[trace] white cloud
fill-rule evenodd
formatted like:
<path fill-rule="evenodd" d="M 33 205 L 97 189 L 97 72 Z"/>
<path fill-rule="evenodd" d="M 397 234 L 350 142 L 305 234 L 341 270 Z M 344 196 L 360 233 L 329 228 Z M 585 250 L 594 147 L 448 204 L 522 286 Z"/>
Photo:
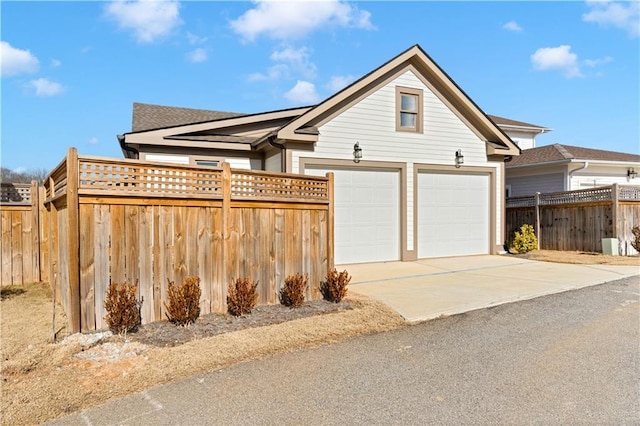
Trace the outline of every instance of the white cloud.
<path fill-rule="evenodd" d="M 310 82 L 298 80 L 295 86 L 290 90 L 284 94 L 284 97 L 292 103 L 297 104 L 314 104 L 320 101 L 320 97 L 317 92 L 314 84 Z"/>
<path fill-rule="evenodd" d="M 584 60 L 584 64 L 587 66 L 592 68 L 603 64 L 608 63 L 613 61 L 613 57 L 607 56 L 603 58 L 594 59 L 590 59 Z"/>
<path fill-rule="evenodd" d="M 187 38 L 189 42 L 189 44 L 194 45 L 201 44 L 205 43 L 208 39 L 205 37 L 198 36 L 190 32 L 187 32 Z"/>
<path fill-rule="evenodd" d="M 290 75 L 290 70 L 288 66 L 284 64 L 277 64 L 268 68 L 267 73 L 254 73 L 249 75 L 248 79 L 250 82 L 252 81 L 277 80 L 283 78 L 288 78 Z"/>
<path fill-rule="evenodd" d="M 331 92 L 337 92 L 341 90 L 354 81 L 354 77 L 351 75 L 344 76 L 332 76 L 329 82 L 326 86 Z"/>
<path fill-rule="evenodd" d="M 513 32 L 519 32 L 523 31 L 523 28 L 515 21 L 510 21 L 505 24 L 504 24 L 502 28 Z"/>
<path fill-rule="evenodd" d="M 317 66 L 310 61 L 310 53 L 308 48 L 304 47 L 297 49 L 290 47 L 285 47 L 280 50 L 274 51 L 270 57 L 271 60 L 278 63 L 268 68 L 267 73 L 254 73 L 249 75 L 248 81 L 257 81 L 287 79 L 293 75 L 297 75 L 307 79 L 312 79 L 316 77 Z"/>
<path fill-rule="evenodd" d="M 244 40 L 251 41 L 263 34 L 271 38 L 283 40 L 301 38 L 315 30 L 327 27 L 349 27 L 370 30 L 374 28 L 370 20 L 370 13 L 366 11 L 361 11 L 356 7 L 339 0 L 317 1 L 280 1 L 254 0 L 255 7 L 229 23 L 234 31 L 242 36 Z"/>
<path fill-rule="evenodd" d="M 95 137 L 91 137 L 87 142 L 88 144 L 93 145 L 97 145 L 99 142 L 98 138 L 94 136 Z"/>
<path fill-rule="evenodd" d="M 45 97 L 50 96 L 54 96 L 62 93 L 63 89 L 62 85 L 56 82 L 51 81 L 45 78 L 40 78 L 35 80 L 31 80 L 29 83 L 30 86 L 35 89 L 35 92 L 37 96 Z"/>
<path fill-rule="evenodd" d="M 625 4 L 614 2 L 603 2 L 597 1 L 595 2 L 587 2 L 590 12 L 583 14 L 582 17 L 583 21 L 596 23 L 605 27 L 611 26 L 623 29 L 632 37 L 640 37 L 640 2 L 635 1 L 631 1 Z"/>
<path fill-rule="evenodd" d="M 118 0 L 107 5 L 105 9 L 106 16 L 115 20 L 122 29 L 129 29 L 134 31 L 136 40 L 140 43 L 149 43 L 160 37 L 166 36 L 176 27 L 181 23 L 179 15 L 179 3 L 171 0 L 167 1 L 130 1 Z"/>
<path fill-rule="evenodd" d="M 207 51 L 203 48 L 197 48 L 192 51 L 188 53 L 187 54 L 187 58 L 190 62 L 195 63 L 200 63 L 206 61 L 208 57 Z"/>
<path fill-rule="evenodd" d="M 582 75 L 578 63 L 578 58 L 576 54 L 571 52 L 571 46 L 567 45 L 562 45 L 557 47 L 547 47 L 538 49 L 531 57 L 531 61 L 535 69 L 543 71 L 550 70 L 561 70 L 567 78 L 581 77 Z"/>
<path fill-rule="evenodd" d="M 60 60 L 56 59 L 52 59 L 51 64 L 51 65 L 53 68 L 57 68 L 61 66 L 62 64 Z"/>
<path fill-rule="evenodd" d="M 8 42 L 2 41 L 0 44 L 0 54 L 1 74 L 3 77 L 8 76 L 13 76 L 21 74 L 32 73 L 38 71 L 39 65 L 38 59 L 28 50 L 24 50 L 12 47 Z"/>

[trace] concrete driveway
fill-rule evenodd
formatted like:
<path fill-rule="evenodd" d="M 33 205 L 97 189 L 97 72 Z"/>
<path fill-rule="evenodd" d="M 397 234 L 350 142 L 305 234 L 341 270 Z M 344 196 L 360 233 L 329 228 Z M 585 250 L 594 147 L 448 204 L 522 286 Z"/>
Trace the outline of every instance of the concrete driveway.
<path fill-rule="evenodd" d="M 640 274 L 640 266 L 576 265 L 533 261 L 507 256 L 481 256 L 428 259 L 411 262 L 392 262 L 339 265 L 338 270 L 347 269 L 352 276 L 350 291 L 368 296 L 381 301 L 394 309 L 408 321 L 416 322 L 522 300 L 603 283 Z"/>

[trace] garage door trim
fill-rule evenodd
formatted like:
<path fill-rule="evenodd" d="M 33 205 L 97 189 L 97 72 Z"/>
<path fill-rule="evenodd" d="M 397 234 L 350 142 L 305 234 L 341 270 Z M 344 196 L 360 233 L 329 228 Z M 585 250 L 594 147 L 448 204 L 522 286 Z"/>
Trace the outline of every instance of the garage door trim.
<path fill-rule="evenodd" d="M 359 163 L 349 160 L 322 158 L 301 157 L 299 160 L 299 172 L 303 175 L 308 168 L 329 168 L 373 170 L 398 171 L 400 184 L 399 210 L 400 220 L 400 258 L 402 261 L 415 259 L 415 250 L 409 251 L 406 249 L 407 245 L 407 226 L 406 222 L 407 212 L 407 168 L 406 163 L 398 162 L 368 161 L 361 160 Z"/>
<path fill-rule="evenodd" d="M 470 174 L 479 175 L 489 175 L 489 181 L 489 254 L 496 254 L 498 252 L 496 244 L 494 243 L 496 234 L 496 168 L 477 166 L 462 166 L 458 168 L 454 166 L 414 163 L 413 189 L 414 201 L 413 210 L 414 208 L 414 233 L 413 237 L 415 242 L 416 252 L 418 243 L 418 183 L 418 174 L 423 173 L 440 173 L 461 174 L 466 175 Z M 420 257 L 420 253 L 416 253 L 417 257 Z"/>

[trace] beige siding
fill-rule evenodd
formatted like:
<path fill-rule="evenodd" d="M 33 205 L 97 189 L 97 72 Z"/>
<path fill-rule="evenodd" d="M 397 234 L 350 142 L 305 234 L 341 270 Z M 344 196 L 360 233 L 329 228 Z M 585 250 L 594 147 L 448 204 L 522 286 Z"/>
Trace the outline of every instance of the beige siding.
<path fill-rule="evenodd" d="M 528 133 L 522 133 L 510 131 L 505 131 L 506 134 L 517 144 L 520 149 L 528 149 L 536 147 L 535 135 Z"/>
<path fill-rule="evenodd" d="M 267 171 L 282 172 L 281 168 L 282 164 L 281 159 L 281 153 L 279 152 L 275 152 L 274 154 L 265 158 L 265 170 Z"/>
<path fill-rule="evenodd" d="M 586 189 L 595 187 L 606 186 L 616 183 L 620 185 L 636 185 L 640 184 L 640 178 L 630 179 L 627 176 L 628 166 L 604 166 L 591 163 L 586 169 L 575 172 L 572 176 L 570 182 L 570 190 Z M 636 171 L 640 172 L 640 164 L 634 167 Z"/>
<path fill-rule="evenodd" d="M 413 163 L 420 163 L 444 165 L 453 165 L 456 151 L 460 148 L 464 155 L 466 166 L 493 166 L 499 171 L 501 164 L 487 161 L 486 145 L 432 92 L 411 71 L 407 71 L 386 85 L 343 112 L 319 128 L 320 136 L 313 151 L 292 151 L 292 172 L 299 173 L 299 157 L 346 159 L 353 159 L 353 145 L 358 141 L 363 151 L 363 160 L 370 161 L 403 162 L 407 164 L 407 250 L 414 250 L 413 187 Z M 423 133 L 397 132 L 395 120 L 395 86 L 423 89 Z M 501 193 L 501 177 L 497 176 L 497 192 Z M 501 244 L 501 231 L 496 232 L 496 244 Z M 497 198 L 496 210 L 500 213 L 500 202 Z M 501 230 L 500 216 L 496 229 Z"/>

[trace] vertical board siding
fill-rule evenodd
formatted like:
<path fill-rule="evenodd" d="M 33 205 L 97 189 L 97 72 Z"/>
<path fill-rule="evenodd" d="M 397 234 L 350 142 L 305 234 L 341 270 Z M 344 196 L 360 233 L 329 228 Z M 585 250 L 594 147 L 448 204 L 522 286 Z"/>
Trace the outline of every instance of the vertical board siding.
<path fill-rule="evenodd" d="M 630 256 L 637 253 L 630 244 L 634 238 L 631 232 L 632 226 L 640 226 L 640 203 L 623 203 L 618 206 L 617 217 L 614 223 L 614 207 L 612 203 L 602 203 L 598 204 L 582 204 L 555 206 L 540 206 L 540 248 L 548 250 L 602 252 L 602 239 L 617 236 L 620 246 L 620 255 Z M 535 207 L 506 208 L 506 221 L 507 243 L 513 241 L 514 233 L 524 224 L 529 224 L 535 227 Z"/>
<path fill-rule="evenodd" d="M 48 268 L 48 251 L 43 249 L 42 244 L 48 244 L 48 229 L 42 228 L 46 211 L 42 211 L 44 206 L 41 202 L 40 190 L 34 181 L 30 187 L 22 188 L 29 193 L 30 205 L 22 204 L 6 204 L 0 205 L 1 232 L 0 247 L 0 281 L 2 285 L 21 285 L 40 281 L 48 278 L 48 271 L 43 273 L 42 268 Z M 44 254 L 46 263 L 42 261 L 40 254 Z M 47 238 L 42 240 L 44 234 Z"/>
<path fill-rule="evenodd" d="M 203 207 L 131 205 L 80 204 L 80 275 L 82 330 L 104 329 L 104 301 L 109 282 L 139 282 L 139 297 L 144 298 L 141 310 L 143 323 L 166 319 L 164 304 L 167 300 L 167 279 L 178 284 L 187 276 L 198 276 L 201 281 L 201 313 L 225 312 L 227 287 L 232 279 L 246 277 L 258 282 L 259 304 L 279 303 L 278 294 L 286 277 L 298 273 L 309 274 L 308 300 L 320 298 L 319 285 L 327 270 L 327 211 L 322 209 L 237 207 L 230 209 L 229 226 L 229 239 L 222 239 L 222 207 Z M 227 274 L 223 276 L 223 249 L 227 254 Z M 67 296 L 63 284 L 61 288 L 63 301 Z M 59 224 L 65 221 L 60 211 Z M 63 256 L 61 247 L 57 252 Z"/>

